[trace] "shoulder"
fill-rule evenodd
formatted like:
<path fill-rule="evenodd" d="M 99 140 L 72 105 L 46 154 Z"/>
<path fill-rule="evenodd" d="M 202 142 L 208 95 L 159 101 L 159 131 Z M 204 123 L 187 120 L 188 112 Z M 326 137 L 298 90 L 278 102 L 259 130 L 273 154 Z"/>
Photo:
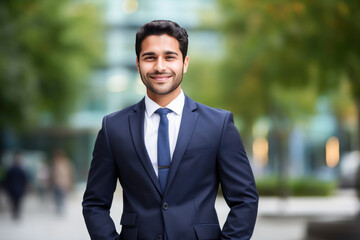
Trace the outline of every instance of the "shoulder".
<path fill-rule="evenodd" d="M 191 107 L 197 112 L 202 115 L 214 117 L 224 118 L 224 117 L 232 115 L 232 114 L 230 111 L 218 108 L 216 108 L 200 103 L 195 101 L 188 97 L 186 99 L 186 105 Z"/>
<path fill-rule="evenodd" d="M 211 114 L 222 116 L 224 116 L 230 114 L 231 114 L 231 112 L 227 110 L 218 108 L 211 107 L 207 105 L 203 104 L 197 102 L 196 104 L 197 104 L 199 111 L 203 112 L 207 112 Z"/>
<path fill-rule="evenodd" d="M 109 114 L 104 116 L 104 121 L 109 121 L 118 120 L 124 118 L 128 118 L 128 116 L 133 114 L 137 112 L 140 112 L 145 110 L 144 105 L 144 99 L 141 100 L 141 101 L 137 103 L 124 108 L 120 110 Z"/>
<path fill-rule="evenodd" d="M 233 118 L 233 114 L 229 111 L 222 109 L 211 107 L 187 98 L 186 107 L 190 109 L 190 111 L 197 114 L 197 122 L 200 126 L 205 127 L 208 129 L 214 128 L 213 129 L 223 128 L 223 126 L 234 121 Z"/>

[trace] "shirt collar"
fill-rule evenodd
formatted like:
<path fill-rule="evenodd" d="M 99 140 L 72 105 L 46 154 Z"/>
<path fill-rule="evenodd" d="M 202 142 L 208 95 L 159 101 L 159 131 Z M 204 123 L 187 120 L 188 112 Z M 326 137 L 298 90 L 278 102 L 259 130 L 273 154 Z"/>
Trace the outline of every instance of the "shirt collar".
<path fill-rule="evenodd" d="M 181 88 L 181 93 L 172 101 L 166 106 L 165 107 L 170 109 L 171 110 L 176 114 L 180 116 L 182 115 L 182 113 L 185 101 L 185 96 Z M 145 105 L 146 113 L 148 117 L 151 117 L 158 108 L 160 108 L 162 107 L 148 97 L 147 93 L 145 96 Z"/>

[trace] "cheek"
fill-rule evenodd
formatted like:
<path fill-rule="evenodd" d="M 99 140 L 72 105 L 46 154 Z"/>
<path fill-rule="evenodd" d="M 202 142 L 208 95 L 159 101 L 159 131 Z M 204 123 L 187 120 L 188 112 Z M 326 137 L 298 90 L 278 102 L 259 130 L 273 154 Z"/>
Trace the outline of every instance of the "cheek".
<path fill-rule="evenodd" d="M 170 67 L 170 69 L 174 72 L 178 74 L 181 73 L 183 73 L 183 65 L 179 64 L 172 64 Z"/>
<path fill-rule="evenodd" d="M 139 69 L 141 72 L 141 73 L 145 75 L 146 74 L 150 71 L 151 71 L 151 68 L 146 64 L 141 64 Z"/>

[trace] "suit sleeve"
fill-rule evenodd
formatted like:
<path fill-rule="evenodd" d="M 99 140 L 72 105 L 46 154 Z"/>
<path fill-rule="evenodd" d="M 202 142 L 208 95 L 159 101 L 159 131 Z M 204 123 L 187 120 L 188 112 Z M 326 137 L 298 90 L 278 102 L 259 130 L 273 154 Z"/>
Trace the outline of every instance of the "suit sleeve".
<path fill-rule="evenodd" d="M 258 201 L 258 197 L 254 177 L 239 133 L 233 122 L 233 115 L 229 112 L 225 119 L 223 127 L 222 135 L 219 146 L 218 155 L 218 168 L 221 187 L 224 197 L 230 209 L 227 219 L 223 227 L 221 235 L 221 239 L 243 240 L 248 240 L 251 238 L 255 224 L 257 215 Z"/>
<path fill-rule="evenodd" d="M 114 161 L 109 144 L 106 126 L 106 116 L 103 121 L 102 127 L 98 134 L 93 151 L 93 157 L 90 168 L 87 185 L 82 203 L 83 209 L 83 214 L 88 231 L 92 240 L 113 240 L 119 238 L 113 221 L 110 216 L 110 210 L 115 189 L 116 189 L 117 175 L 116 167 Z"/>

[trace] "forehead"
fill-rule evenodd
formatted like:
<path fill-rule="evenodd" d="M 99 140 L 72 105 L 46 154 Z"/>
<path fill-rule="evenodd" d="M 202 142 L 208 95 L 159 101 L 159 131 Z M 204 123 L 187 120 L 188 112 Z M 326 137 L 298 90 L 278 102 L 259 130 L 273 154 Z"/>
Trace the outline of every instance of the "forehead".
<path fill-rule="evenodd" d="M 148 36 L 142 41 L 141 46 L 141 52 L 150 52 L 148 51 L 155 52 L 172 51 L 181 53 L 180 52 L 180 47 L 179 43 L 177 39 L 166 34 L 162 34 L 164 35 L 152 35 Z"/>

